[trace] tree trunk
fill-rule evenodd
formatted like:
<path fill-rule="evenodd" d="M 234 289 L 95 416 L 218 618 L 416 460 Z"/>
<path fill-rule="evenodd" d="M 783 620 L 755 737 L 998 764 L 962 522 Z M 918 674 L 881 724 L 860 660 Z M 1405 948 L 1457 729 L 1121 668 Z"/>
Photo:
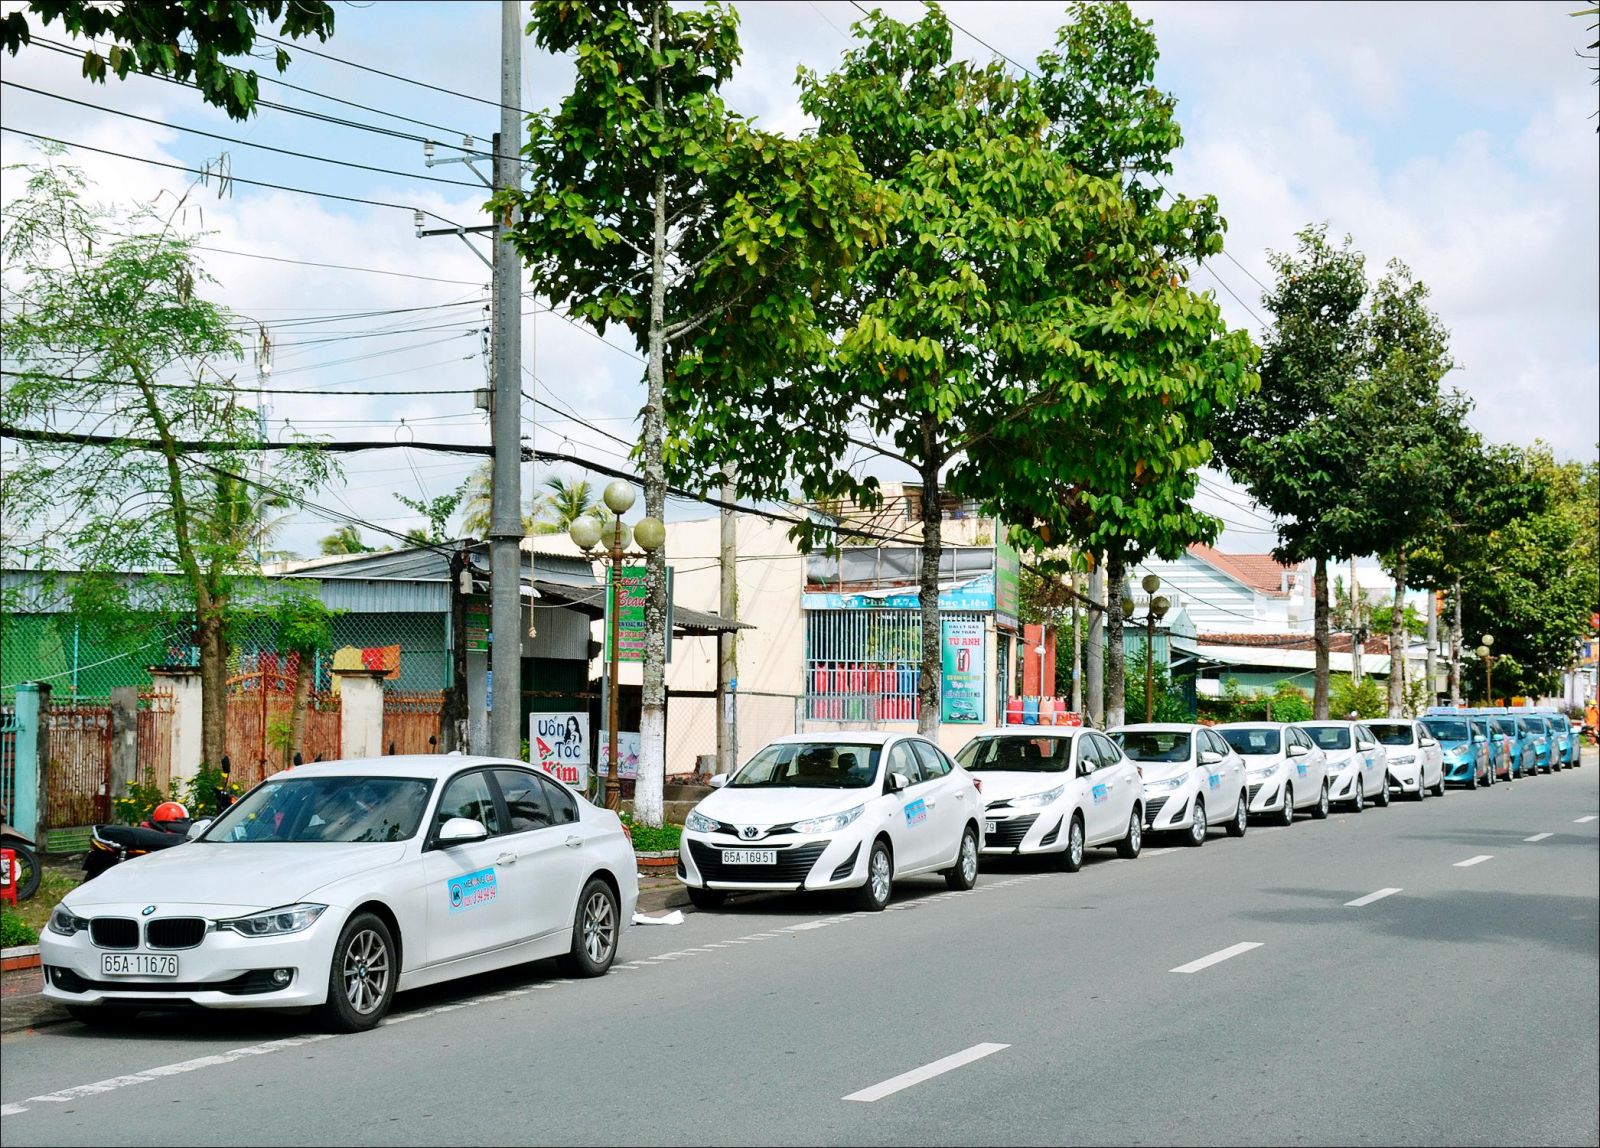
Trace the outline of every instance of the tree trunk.
<path fill-rule="evenodd" d="M 1070 576 L 1072 593 L 1071 606 L 1071 651 L 1072 655 L 1071 684 L 1071 707 L 1073 712 L 1082 717 L 1083 697 L 1081 674 L 1081 645 L 1079 621 L 1080 612 L 1078 599 L 1079 581 L 1077 572 L 1073 571 Z"/>
<path fill-rule="evenodd" d="M 635 784 L 634 815 L 639 823 L 650 826 L 662 825 L 665 760 L 665 621 L 667 613 L 666 556 L 663 548 L 650 552 L 647 563 L 644 654 L 640 727 L 640 760 Z M 648 336 L 647 401 L 644 411 L 642 466 L 646 514 L 664 521 L 666 486 L 663 456 L 665 316 L 667 232 L 666 173 L 658 169 L 655 177 L 651 261 L 651 294 Z M 661 49 L 660 4 L 652 6 L 652 50 L 659 55 Z M 657 70 L 652 97 L 656 115 L 664 120 L 664 97 L 660 74 Z"/>
<path fill-rule="evenodd" d="M 1438 636 L 1438 595 L 1435 589 L 1429 587 L 1427 603 L 1425 648 L 1426 652 L 1425 671 L 1426 678 L 1425 705 L 1430 707 L 1436 703 L 1436 679 Z"/>
<path fill-rule="evenodd" d="M 226 701 L 227 646 L 223 617 L 223 606 L 218 600 L 207 596 L 197 612 L 202 700 L 201 762 L 203 766 L 218 768 L 225 752 L 226 736 Z"/>
<path fill-rule="evenodd" d="M 1089 578 L 1089 596 L 1092 604 L 1088 610 L 1085 649 L 1085 676 L 1086 700 L 1091 724 L 1099 728 L 1106 728 L 1104 698 L 1105 608 L 1105 568 L 1102 560 L 1097 556 Z"/>
<path fill-rule="evenodd" d="M 1387 695 L 1388 717 L 1397 718 L 1404 716 L 1405 682 L 1405 655 L 1408 642 L 1408 633 L 1405 627 L 1404 606 L 1406 560 L 1403 552 L 1397 555 L 1394 562 L 1394 590 L 1389 637 L 1390 670 Z"/>
<path fill-rule="evenodd" d="M 313 651 L 300 650 L 293 653 L 296 665 L 291 714 L 291 735 L 289 745 L 285 751 L 283 765 L 287 767 L 292 765 L 294 754 L 302 749 L 307 716 L 307 710 L 314 674 L 311 663 Z"/>
<path fill-rule="evenodd" d="M 1314 646 L 1315 650 L 1313 711 L 1315 719 L 1326 720 L 1329 716 L 1329 654 L 1330 636 L 1327 559 L 1320 555 L 1315 558 L 1314 575 Z"/>
<path fill-rule="evenodd" d="M 1462 627 L 1463 599 L 1461 582 L 1458 577 L 1454 582 L 1452 601 L 1452 614 L 1450 632 L 1449 692 L 1451 706 L 1462 706 Z"/>
<path fill-rule="evenodd" d="M 919 599 L 921 618 L 921 670 L 919 684 L 918 732 L 936 739 L 940 720 L 940 678 L 942 666 L 942 639 L 939 605 L 939 570 L 942 551 L 941 522 L 942 507 L 939 492 L 940 461 L 936 449 L 937 425 L 932 415 L 924 414 L 922 418 L 923 451 L 921 504 L 922 526 L 922 553 L 919 577 Z"/>
<path fill-rule="evenodd" d="M 1125 560 L 1119 555 L 1113 554 L 1108 557 L 1106 587 L 1105 687 L 1106 691 L 1105 716 L 1106 728 L 1114 728 L 1125 723 L 1125 648 L 1123 634 L 1124 621 L 1121 601 L 1126 570 Z"/>

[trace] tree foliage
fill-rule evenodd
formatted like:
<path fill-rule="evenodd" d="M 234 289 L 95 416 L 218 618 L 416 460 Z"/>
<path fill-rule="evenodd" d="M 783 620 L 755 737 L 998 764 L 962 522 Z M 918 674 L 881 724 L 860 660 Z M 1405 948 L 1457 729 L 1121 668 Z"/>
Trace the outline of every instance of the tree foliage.
<path fill-rule="evenodd" d="M 319 0 L 161 0 L 154 2 L 95 3 L 90 0 L 33 0 L 0 18 L 0 44 L 12 54 L 31 42 L 30 15 L 48 27 L 57 21 L 70 36 L 113 41 L 105 52 L 94 46 L 83 52 L 82 76 L 104 84 L 108 70 L 122 80 L 133 71 L 194 84 L 205 102 L 222 109 L 234 120 L 244 120 L 253 113 L 258 97 L 259 78 L 255 70 L 235 67 L 227 60 L 254 56 L 258 39 L 257 20 L 277 26 L 278 35 L 298 40 L 314 35 L 323 43 L 332 35 L 335 15 L 332 6 Z M 287 71 L 291 55 L 279 46 L 272 55 L 278 73 Z"/>

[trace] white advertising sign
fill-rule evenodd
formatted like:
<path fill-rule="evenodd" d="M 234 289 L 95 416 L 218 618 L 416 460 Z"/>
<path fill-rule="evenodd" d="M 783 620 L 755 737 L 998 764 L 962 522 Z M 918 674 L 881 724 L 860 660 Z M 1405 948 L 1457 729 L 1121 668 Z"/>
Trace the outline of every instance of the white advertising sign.
<path fill-rule="evenodd" d="M 585 712 L 530 713 L 529 755 L 533 764 L 558 780 L 581 789 L 587 785 L 590 754 L 589 715 Z"/>

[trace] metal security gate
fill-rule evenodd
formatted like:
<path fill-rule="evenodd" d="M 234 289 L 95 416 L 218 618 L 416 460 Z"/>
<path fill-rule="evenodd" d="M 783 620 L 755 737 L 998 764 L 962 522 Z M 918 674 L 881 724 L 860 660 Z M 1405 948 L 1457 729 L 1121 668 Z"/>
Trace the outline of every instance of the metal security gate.
<path fill-rule="evenodd" d="M 44 823 L 49 828 L 85 826 L 110 821 L 112 721 L 110 705 L 79 702 L 52 706 L 46 711 L 48 742 L 47 796 Z"/>
<path fill-rule="evenodd" d="M 921 617 L 918 611 L 899 609 L 807 611 L 805 717 L 809 719 L 852 722 L 911 721 L 917 719 L 921 653 Z"/>
<path fill-rule="evenodd" d="M 173 698 L 171 690 L 141 689 L 138 694 L 136 717 L 136 761 L 137 779 L 140 783 L 155 786 L 163 793 L 167 792 L 171 778 L 172 744 Z"/>
<path fill-rule="evenodd" d="M 384 690 L 382 742 L 384 754 L 426 754 L 440 752 L 441 717 L 444 699 L 443 692 L 393 692 Z"/>
<path fill-rule="evenodd" d="M 0 713 L 0 800 L 4 805 L 8 820 L 15 805 L 16 771 L 16 744 L 18 721 L 15 711 L 9 708 Z"/>

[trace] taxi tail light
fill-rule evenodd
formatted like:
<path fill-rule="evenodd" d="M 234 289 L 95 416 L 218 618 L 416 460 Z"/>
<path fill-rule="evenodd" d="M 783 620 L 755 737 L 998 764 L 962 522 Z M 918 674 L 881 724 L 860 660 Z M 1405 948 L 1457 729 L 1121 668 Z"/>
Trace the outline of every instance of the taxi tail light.
<path fill-rule="evenodd" d="M 982 786 L 981 779 L 974 777 L 973 782 L 976 790 L 981 796 L 982 790 Z"/>
<path fill-rule="evenodd" d="M 631 826 L 625 821 L 621 821 L 621 827 L 631 847 L 633 841 L 632 837 Z"/>

